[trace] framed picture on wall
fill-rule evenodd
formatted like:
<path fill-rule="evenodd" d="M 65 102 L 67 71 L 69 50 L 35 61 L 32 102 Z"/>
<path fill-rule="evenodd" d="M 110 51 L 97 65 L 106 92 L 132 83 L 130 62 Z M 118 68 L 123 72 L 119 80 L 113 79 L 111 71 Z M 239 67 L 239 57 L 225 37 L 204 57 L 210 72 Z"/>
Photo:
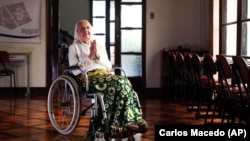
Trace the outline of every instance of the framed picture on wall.
<path fill-rule="evenodd" d="M 0 42 L 12 42 L 33 43 L 40 43 L 40 9 L 41 11 L 40 4 L 41 6 L 40 0 L 0 0 Z"/>

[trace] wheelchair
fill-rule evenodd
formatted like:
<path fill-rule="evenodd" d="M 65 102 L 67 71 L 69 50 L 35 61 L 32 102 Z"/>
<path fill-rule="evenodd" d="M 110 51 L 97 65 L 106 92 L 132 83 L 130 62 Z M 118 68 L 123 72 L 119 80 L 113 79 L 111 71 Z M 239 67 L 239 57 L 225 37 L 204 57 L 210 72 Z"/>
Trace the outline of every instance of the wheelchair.
<path fill-rule="evenodd" d="M 65 70 L 63 74 L 56 78 L 52 83 L 50 87 L 48 92 L 47 103 L 47 108 L 50 121 L 52 125 L 56 131 L 63 135 L 68 135 L 75 131 L 79 123 L 81 116 L 88 114 L 90 115 L 89 124 L 88 130 L 84 138 L 90 138 L 90 140 L 95 140 L 96 136 L 98 136 L 99 132 L 96 128 L 95 121 L 104 123 L 105 127 L 104 126 L 105 131 L 103 132 L 102 137 L 106 140 L 110 140 L 115 137 L 111 137 L 110 131 L 110 127 L 105 108 L 105 104 L 103 99 L 101 95 L 97 92 L 91 92 L 89 85 L 88 71 L 82 71 L 82 75 L 85 83 L 79 82 L 73 75 L 71 70 L 80 69 L 78 66 L 73 66 Z M 121 72 L 126 77 L 125 71 L 120 67 L 112 67 L 112 75 L 115 75 L 115 72 L 120 70 L 120 74 Z M 138 103 L 138 109 L 142 112 L 138 96 L 136 95 Z M 87 105 L 82 103 L 86 99 L 92 101 Z M 134 133 L 133 135 L 129 135 L 128 138 L 133 138 Z M 84 90 L 81 85 L 85 85 Z"/>

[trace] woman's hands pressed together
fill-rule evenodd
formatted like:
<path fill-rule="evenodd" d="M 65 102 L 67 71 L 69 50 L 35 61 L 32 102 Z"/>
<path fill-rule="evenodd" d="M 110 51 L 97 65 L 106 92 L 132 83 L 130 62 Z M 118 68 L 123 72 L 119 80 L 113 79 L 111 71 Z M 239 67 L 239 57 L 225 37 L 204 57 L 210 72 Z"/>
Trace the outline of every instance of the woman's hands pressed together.
<path fill-rule="evenodd" d="M 94 60 L 99 60 L 100 58 L 100 57 L 97 52 L 96 45 L 96 40 L 95 40 L 91 41 L 90 51 L 89 58 L 89 59 Z"/>

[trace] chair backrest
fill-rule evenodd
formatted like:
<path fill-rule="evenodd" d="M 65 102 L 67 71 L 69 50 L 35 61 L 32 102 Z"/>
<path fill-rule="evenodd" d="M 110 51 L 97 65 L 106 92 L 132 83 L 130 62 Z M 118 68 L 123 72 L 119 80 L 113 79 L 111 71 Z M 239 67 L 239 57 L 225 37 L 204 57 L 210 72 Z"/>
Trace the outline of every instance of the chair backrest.
<path fill-rule="evenodd" d="M 6 65 L 4 64 L 9 63 L 9 53 L 5 51 L 0 51 L 0 67 L 1 65 L 0 70 L 0 75 L 3 76 L 7 76 L 5 75 L 9 76 L 11 74 L 9 69 L 7 69 Z"/>
<path fill-rule="evenodd" d="M 9 53 L 6 51 L 0 51 L 0 58 L 3 64 L 4 63 L 9 62 Z"/>
<path fill-rule="evenodd" d="M 192 57 L 191 53 L 185 53 L 184 57 L 186 68 L 190 71 L 192 71 L 193 68 L 192 63 Z"/>
<path fill-rule="evenodd" d="M 184 59 L 187 73 L 188 77 L 188 79 L 192 82 L 190 83 L 195 84 L 195 81 L 193 69 L 192 56 L 192 54 L 188 52 L 187 51 L 184 55 Z"/>
<path fill-rule="evenodd" d="M 232 70 L 230 65 L 227 59 L 224 55 L 216 55 L 216 63 L 219 75 L 218 74 L 219 78 L 220 81 L 221 85 L 221 86 L 224 96 L 228 97 L 232 97 L 232 91 L 231 93 L 232 89 L 229 87 L 234 86 L 232 83 L 233 79 L 232 74 Z M 235 92 L 237 91 L 238 93 L 237 89 Z"/>
<path fill-rule="evenodd" d="M 241 78 L 242 83 L 247 84 L 250 82 L 250 74 L 248 66 L 244 58 L 240 56 L 234 56 L 232 57 L 233 61 L 233 66 L 237 71 L 239 74 L 240 80 Z"/>
<path fill-rule="evenodd" d="M 180 52 L 176 52 L 177 67 L 180 77 L 182 77 L 184 80 L 186 77 L 186 68 L 183 54 Z"/>
<path fill-rule="evenodd" d="M 169 60 L 171 64 L 172 65 L 176 65 L 177 63 L 176 56 L 174 52 L 169 52 Z"/>
<path fill-rule="evenodd" d="M 202 77 L 201 79 L 202 75 L 202 63 L 200 57 L 197 53 L 192 53 L 192 61 L 191 59 L 192 63 L 193 71 L 193 76 L 195 84 L 196 85 L 200 88 L 204 88 L 204 85 Z"/>
<path fill-rule="evenodd" d="M 206 75 L 210 75 L 211 78 L 212 76 L 213 75 L 217 73 L 217 68 L 212 56 L 213 55 L 207 54 L 204 55 L 203 64 L 203 68 Z"/>
<path fill-rule="evenodd" d="M 236 82 L 238 87 L 241 92 L 241 97 L 243 100 L 243 96 L 242 95 L 244 90 L 244 94 L 246 94 L 249 101 L 250 99 L 249 93 L 248 86 L 250 82 L 250 72 L 247 64 L 244 58 L 240 56 L 234 56 L 232 57 L 233 61 L 233 67 L 232 69 L 234 77 L 235 75 Z M 245 87 L 243 91 L 241 86 Z"/>
<path fill-rule="evenodd" d="M 226 79 L 231 79 L 232 77 L 232 71 L 229 63 L 224 55 L 216 55 L 216 61 L 218 70 L 220 74 L 221 75 Z"/>
<path fill-rule="evenodd" d="M 192 65 L 193 63 L 192 67 L 193 65 L 193 70 L 197 73 L 201 73 L 202 69 L 202 65 L 201 60 L 198 54 L 196 53 L 192 53 Z"/>
<path fill-rule="evenodd" d="M 185 63 L 183 54 L 180 52 L 176 52 L 176 57 L 178 66 L 184 68 L 185 67 Z"/>
<path fill-rule="evenodd" d="M 0 63 L 3 65 L 0 65 L 4 68 L 3 69 L 7 75 L 7 69 L 5 63 L 9 62 L 9 53 L 5 51 L 0 51 Z"/>
<path fill-rule="evenodd" d="M 177 61 L 176 56 L 174 52 L 170 51 L 169 54 L 169 67 L 170 65 L 172 72 L 173 70 L 174 76 L 176 74 L 177 70 Z"/>
<path fill-rule="evenodd" d="M 204 54 L 203 63 L 202 61 L 203 71 L 204 75 L 206 75 L 208 79 L 207 83 L 209 88 L 210 88 L 210 91 L 213 92 L 215 91 L 218 95 L 219 90 L 218 92 L 218 88 L 215 81 L 215 78 L 214 78 L 217 73 L 217 69 L 216 64 L 214 60 L 212 55 L 210 54 Z"/>

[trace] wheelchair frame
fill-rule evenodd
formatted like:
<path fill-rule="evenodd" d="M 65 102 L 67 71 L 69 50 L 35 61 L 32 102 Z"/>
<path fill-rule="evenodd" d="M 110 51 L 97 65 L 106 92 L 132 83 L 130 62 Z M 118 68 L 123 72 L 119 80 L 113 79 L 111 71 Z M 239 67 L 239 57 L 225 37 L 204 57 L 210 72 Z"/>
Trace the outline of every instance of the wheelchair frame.
<path fill-rule="evenodd" d="M 68 135 L 75 131 L 82 115 L 86 115 L 86 114 L 89 109 L 91 110 L 90 115 L 90 121 L 89 128 L 85 137 L 89 137 L 94 141 L 96 134 L 96 130 L 94 126 L 91 121 L 99 117 L 98 113 L 98 109 L 100 106 L 102 113 L 102 120 L 105 121 L 105 125 L 104 138 L 108 140 L 110 139 L 110 128 L 108 124 L 107 114 L 106 114 L 104 102 L 102 96 L 98 93 L 89 93 L 89 85 L 88 74 L 87 76 L 88 71 L 82 71 L 82 76 L 84 77 L 86 90 L 85 88 L 84 92 L 81 87 L 77 84 L 76 79 L 65 73 L 68 73 L 72 71 L 80 68 L 77 66 L 72 66 L 65 70 L 63 74 L 56 78 L 52 83 L 49 90 L 47 100 L 47 108 L 50 121 L 52 125 L 59 133 L 64 135 Z M 91 104 L 83 109 L 82 104 L 82 99 L 86 98 L 91 99 Z M 123 72 L 123 73 L 127 78 L 125 71 L 120 67 L 112 67 L 112 73 L 117 69 Z M 138 96 L 137 95 L 138 107 L 142 113 L 141 107 Z"/>

